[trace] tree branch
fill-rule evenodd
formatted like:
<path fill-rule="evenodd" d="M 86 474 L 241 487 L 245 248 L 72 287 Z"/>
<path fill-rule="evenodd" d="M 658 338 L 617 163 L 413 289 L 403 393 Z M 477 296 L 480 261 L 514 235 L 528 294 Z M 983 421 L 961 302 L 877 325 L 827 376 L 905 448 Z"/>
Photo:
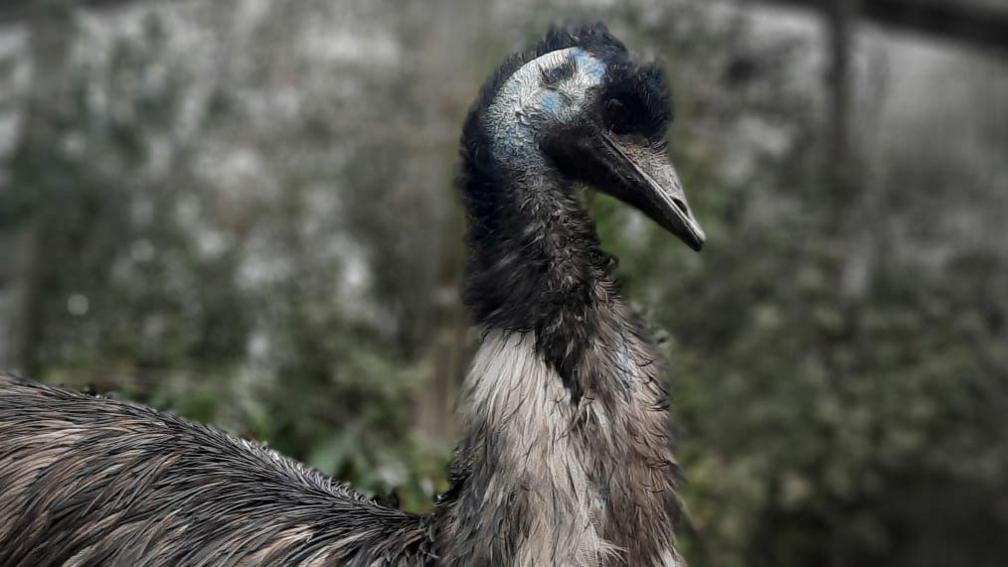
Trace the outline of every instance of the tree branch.
<path fill-rule="evenodd" d="M 900 28 L 910 31 L 966 43 L 974 46 L 1008 52 L 1008 9 L 978 3 L 974 1 L 946 0 L 871 0 L 860 3 L 859 18 L 882 25 Z M 827 7 L 822 0 L 761 0 L 767 3 L 819 10 Z"/>
<path fill-rule="evenodd" d="M 32 5 L 39 0 L 6 0 L 0 4 L 0 25 L 15 24 L 26 22 L 30 15 Z M 78 0 L 77 5 L 83 8 L 92 8 L 96 9 L 107 8 L 111 8 L 137 1 L 138 0 Z"/>

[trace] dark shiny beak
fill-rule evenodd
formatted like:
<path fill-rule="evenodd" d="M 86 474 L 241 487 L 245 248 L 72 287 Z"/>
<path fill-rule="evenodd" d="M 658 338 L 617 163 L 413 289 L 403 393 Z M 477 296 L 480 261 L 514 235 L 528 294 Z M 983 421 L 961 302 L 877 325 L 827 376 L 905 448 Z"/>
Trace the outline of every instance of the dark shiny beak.
<path fill-rule="evenodd" d="M 690 210 L 678 176 L 671 162 L 664 152 L 657 152 L 649 148 L 641 148 L 622 143 L 606 132 L 599 132 L 600 136 L 608 154 L 606 162 L 612 160 L 609 167 L 617 174 L 621 187 L 611 189 L 613 195 L 639 209 L 668 231 L 674 234 L 695 251 L 700 251 L 707 237 Z"/>

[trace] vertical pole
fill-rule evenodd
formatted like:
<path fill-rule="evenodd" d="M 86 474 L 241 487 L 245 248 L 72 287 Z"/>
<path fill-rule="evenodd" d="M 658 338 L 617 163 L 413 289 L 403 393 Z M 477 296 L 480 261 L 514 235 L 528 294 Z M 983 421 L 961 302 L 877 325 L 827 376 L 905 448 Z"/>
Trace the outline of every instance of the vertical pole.
<path fill-rule="evenodd" d="M 827 127 L 827 160 L 826 165 L 827 183 L 835 209 L 834 220 L 839 221 L 844 209 L 852 203 L 854 190 L 850 124 L 851 118 L 852 82 L 851 56 L 853 49 L 852 29 L 857 10 L 857 0 L 824 0 L 826 33 L 828 40 L 828 66 L 825 78 L 828 108 Z"/>

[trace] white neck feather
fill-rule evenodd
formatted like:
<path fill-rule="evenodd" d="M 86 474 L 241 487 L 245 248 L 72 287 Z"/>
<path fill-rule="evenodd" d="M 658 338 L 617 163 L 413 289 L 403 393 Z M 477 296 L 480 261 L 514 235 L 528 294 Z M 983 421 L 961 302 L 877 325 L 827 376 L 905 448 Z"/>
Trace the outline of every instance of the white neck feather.
<path fill-rule="evenodd" d="M 483 495 L 483 505 L 490 509 L 505 506 L 516 490 L 524 491 L 526 522 L 516 556 L 516 565 L 592 566 L 602 564 L 619 550 L 601 538 L 606 503 L 590 478 L 583 439 L 571 431 L 578 410 L 558 375 L 535 352 L 533 334 L 491 331 L 486 336 L 476 356 L 467 381 L 467 420 L 488 419 L 486 442 L 500 443 L 489 450 L 499 456 L 498 469 Z"/>

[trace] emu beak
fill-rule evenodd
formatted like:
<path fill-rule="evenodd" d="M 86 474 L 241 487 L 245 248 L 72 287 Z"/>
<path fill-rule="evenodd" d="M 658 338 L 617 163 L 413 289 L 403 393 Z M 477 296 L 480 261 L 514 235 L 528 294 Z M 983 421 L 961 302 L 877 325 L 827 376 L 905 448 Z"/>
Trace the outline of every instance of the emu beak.
<path fill-rule="evenodd" d="M 614 195 L 642 211 L 661 226 L 678 237 L 693 250 L 700 251 L 706 239 L 705 233 L 693 215 L 687 201 L 679 178 L 671 162 L 664 152 L 657 152 L 649 148 L 622 143 L 604 131 L 599 133 L 605 147 L 611 152 L 606 161 L 610 161 L 609 168 L 621 182 L 621 187 L 611 189 Z"/>

